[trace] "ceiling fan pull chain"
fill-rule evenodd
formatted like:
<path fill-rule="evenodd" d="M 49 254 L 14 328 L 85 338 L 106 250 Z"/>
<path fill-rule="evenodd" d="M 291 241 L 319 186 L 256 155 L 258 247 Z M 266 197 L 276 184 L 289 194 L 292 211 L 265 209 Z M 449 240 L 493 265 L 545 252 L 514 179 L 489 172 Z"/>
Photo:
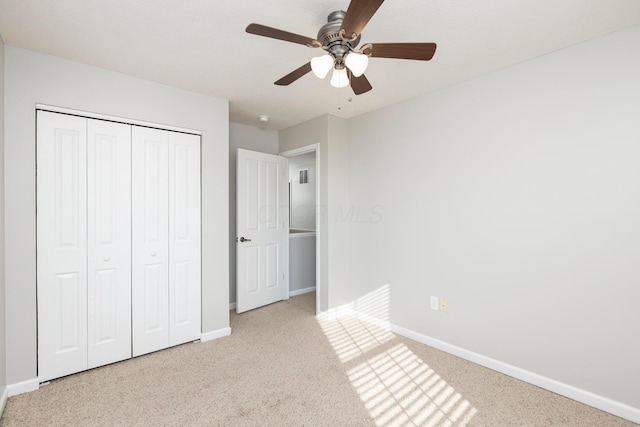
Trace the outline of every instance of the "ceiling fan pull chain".
<path fill-rule="evenodd" d="M 341 96 L 341 91 L 337 89 L 336 94 L 337 106 L 337 110 L 340 111 L 342 110 L 342 108 L 340 104 Z M 339 87 L 338 89 L 340 89 Z"/>

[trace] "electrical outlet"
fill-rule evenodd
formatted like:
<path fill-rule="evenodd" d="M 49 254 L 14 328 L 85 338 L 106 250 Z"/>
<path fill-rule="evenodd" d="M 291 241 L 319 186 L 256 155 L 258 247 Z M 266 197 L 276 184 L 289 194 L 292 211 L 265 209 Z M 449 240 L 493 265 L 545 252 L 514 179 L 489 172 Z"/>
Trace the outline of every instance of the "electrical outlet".
<path fill-rule="evenodd" d="M 447 304 L 447 300 L 443 298 L 440 298 L 440 311 L 443 312 L 447 312 L 448 308 Z"/>
<path fill-rule="evenodd" d="M 439 310 L 439 298 L 435 296 L 431 296 L 430 299 L 430 308 L 434 310 Z"/>

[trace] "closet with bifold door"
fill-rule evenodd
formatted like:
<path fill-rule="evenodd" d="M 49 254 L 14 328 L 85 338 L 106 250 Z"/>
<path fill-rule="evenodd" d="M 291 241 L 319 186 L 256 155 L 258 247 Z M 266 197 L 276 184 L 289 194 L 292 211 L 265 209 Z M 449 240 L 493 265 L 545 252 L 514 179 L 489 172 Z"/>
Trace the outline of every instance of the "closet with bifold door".
<path fill-rule="evenodd" d="M 151 352 L 200 338 L 201 296 L 200 135 L 49 111 L 37 110 L 37 301 L 38 323 L 38 379 L 45 381 Z"/>

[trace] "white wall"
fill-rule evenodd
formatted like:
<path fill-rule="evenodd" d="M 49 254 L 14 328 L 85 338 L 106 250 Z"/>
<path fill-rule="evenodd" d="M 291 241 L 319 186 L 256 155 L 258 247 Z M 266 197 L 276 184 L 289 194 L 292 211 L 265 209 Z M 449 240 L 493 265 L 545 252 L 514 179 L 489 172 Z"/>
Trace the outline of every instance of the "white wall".
<path fill-rule="evenodd" d="M 229 249 L 228 242 L 228 101 L 189 92 L 70 61 L 13 47 L 5 46 L 5 206 L 6 246 L 12 249 L 6 253 L 6 271 L 7 383 L 12 384 L 35 379 L 37 363 L 36 345 L 35 172 L 35 104 L 40 103 L 152 122 L 194 129 L 202 131 L 202 326 L 203 332 L 217 331 L 229 327 L 228 296 Z"/>
<path fill-rule="evenodd" d="M 314 287 L 316 286 L 316 237 L 314 233 L 294 233 L 289 235 L 289 293 Z"/>
<path fill-rule="evenodd" d="M 350 253 L 349 229 L 353 220 L 354 205 L 349 202 L 349 164 L 348 159 L 349 129 L 347 120 L 333 116 L 328 116 L 327 170 L 328 204 L 325 209 L 327 217 L 328 263 L 329 267 L 328 274 L 329 291 L 328 300 L 328 308 L 335 308 L 351 301 L 350 286 L 348 272 Z"/>
<path fill-rule="evenodd" d="M 4 406 L 3 396 L 5 396 L 6 388 L 6 358 L 5 329 L 6 325 L 5 316 L 5 232 L 4 209 L 5 205 L 4 198 L 4 61 L 4 43 L 0 34 L 0 417 Z"/>
<path fill-rule="evenodd" d="M 352 300 L 389 285 L 390 320 L 393 324 L 630 406 L 640 409 L 640 309 L 640 53 L 640 26 L 636 26 L 350 120 L 348 195 L 350 205 L 363 207 L 366 213 L 377 207 L 378 214 L 349 224 L 349 284 Z M 430 295 L 448 298 L 448 314 L 428 309 Z"/>
<path fill-rule="evenodd" d="M 289 177 L 291 193 L 291 224 L 290 228 L 308 230 L 316 230 L 316 152 L 310 152 L 289 158 Z M 299 171 L 304 169 L 308 170 L 308 183 L 300 184 Z"/>
<path fill-rule="evenodd" d="M 236 235 L 236 185 L 237 149 L 239 148 L 271 154 L 278 154 L 278 133 L 279 132 L 232 122 L 229 125 L 229 262 L 229 303 L 236 303 L 236 245 L 235 241 Z"/>

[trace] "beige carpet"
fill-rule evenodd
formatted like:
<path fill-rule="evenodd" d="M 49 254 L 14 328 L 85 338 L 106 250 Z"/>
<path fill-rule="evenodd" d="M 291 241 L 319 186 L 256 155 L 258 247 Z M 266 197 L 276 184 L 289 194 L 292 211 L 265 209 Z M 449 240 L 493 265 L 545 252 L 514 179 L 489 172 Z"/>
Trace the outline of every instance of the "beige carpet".
<path fill-rule="evenodd" d="M 240 315 L 231 312 L 232 336 L 214 341 L 188 344 L 56 380 L 34 392 L 10 398 L 0 422 L 3 426 L 315 426 L 389 426 L 402 425 L 441 426 L 631 426 L 635 424 L 409 340 L 352 319 L 319 323 L 314 316 L 315 294 L 307 294 Z"/>

